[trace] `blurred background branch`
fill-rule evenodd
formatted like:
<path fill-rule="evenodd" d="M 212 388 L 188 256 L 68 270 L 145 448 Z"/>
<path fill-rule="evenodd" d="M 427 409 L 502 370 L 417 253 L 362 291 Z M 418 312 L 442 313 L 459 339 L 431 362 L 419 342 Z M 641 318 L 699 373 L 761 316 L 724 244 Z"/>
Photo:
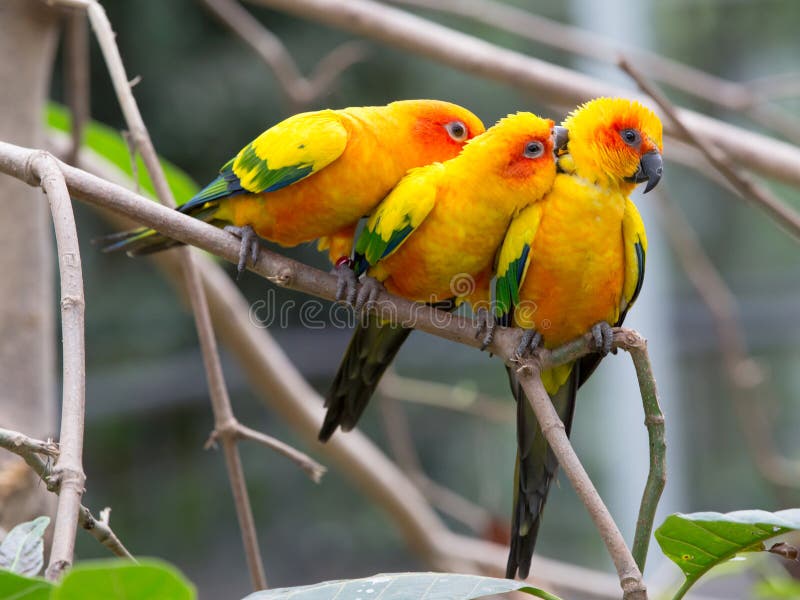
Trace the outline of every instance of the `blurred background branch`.
<path fill-rule="evenodd" d="M 302 110 L 328 92 L 342 73 L 352 65 L 364 59 L 366 55 L 366 46 L 359 42 L 347 42 L 334 49 L 320 60 L 307 78 L 302 75 L 290 53 L 277 36 L 267 29 L 236 0 L 200 0 L 203 5 L 232 32 L 253 49 L 256 53 L 273 72 L 287 101 L 289 111 L 293 113 Z"/>

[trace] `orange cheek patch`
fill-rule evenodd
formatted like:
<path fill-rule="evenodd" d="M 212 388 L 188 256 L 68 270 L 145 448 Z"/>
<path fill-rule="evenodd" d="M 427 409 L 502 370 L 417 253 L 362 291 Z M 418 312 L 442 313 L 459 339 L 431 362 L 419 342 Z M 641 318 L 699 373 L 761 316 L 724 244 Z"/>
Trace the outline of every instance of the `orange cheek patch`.
<path fill-rule="evenodd" d="M 530 177 L 536 167 L 538 160 L 529 159 L 522 156 L 512 159 L 507 165 L 503 172 L 503 177 L 511 179 L 524 179 Z"/>

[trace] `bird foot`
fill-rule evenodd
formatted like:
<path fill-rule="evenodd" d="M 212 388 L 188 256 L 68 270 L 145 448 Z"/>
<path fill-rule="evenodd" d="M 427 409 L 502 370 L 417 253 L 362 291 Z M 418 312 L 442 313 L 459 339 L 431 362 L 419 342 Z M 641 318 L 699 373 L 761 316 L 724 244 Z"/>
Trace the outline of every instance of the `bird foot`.
<path fill-rule="evenodd" d="M 222 229 L 232 234 L 241 240 L 239 255 L 239 260 L 237 266 L 237 280 L 246 268 L 248 256 L 250 257 L 253 267 L 256 264 L 260 247 L 259 237 L 251 226 L 247 225 L 240 227 L 232 225 L 227 225 Z"/>
<path fill-rule="evenodd" d="M 522 336 L 515 352 L 515 359 L 520 360 L 532 356 L 542 342 L 542 335 L 534 329 L 524 329 Z"/>
<path fill-rule="evenodd" d="M 385 289 L 381 283 L 372 277 L 365 276 L 359 287 L 354 307 L 356 312 L 360 312 L 363 308 L 370 308 L 374 306 L 378 297 Z"/>
<path fill-rule="evenodd" d="M 613 337 L 613 331 L 610 325 L 606 321 L 601 321 L 593 326 L 591 330 L 596 350 L 603 356 L 606 356 L 612 349 Z"/>
<path fill-rule="evenodd" d="M 496 326 L 496 322 L 491 312 L 487 308 L 481 307 L 476 310 L 475 315 L 477 322 L 478 329 L 475 335 L 476 339 L 482 338 L 480 350 L 483 351 L 492 343 L 494 337 Z"/>
<path fill-rule="evenodd" d="M 353 268 L 353 260 L 346 256 L 343 256 L 337 260 L 332 272 L 337 278 L 336 301 L 345 303 L 354 307 L 358 288 L 358 281 Z"/>

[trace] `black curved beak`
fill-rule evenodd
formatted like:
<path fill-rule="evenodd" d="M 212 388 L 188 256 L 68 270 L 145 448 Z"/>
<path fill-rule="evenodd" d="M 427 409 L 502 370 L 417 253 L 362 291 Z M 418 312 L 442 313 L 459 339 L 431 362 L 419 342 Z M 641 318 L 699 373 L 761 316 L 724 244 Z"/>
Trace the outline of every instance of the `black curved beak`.
<path fill-rule="evenodd" d="M 661 178 L 663 173 L 663 160 L 660 153 L 654 150 L 645 154 L 641 159 L 637 170 L 629 180 L 635 183 L 641 183 L 647 181 L 647 185 L 644 190 L 645 194 L 652 190 L 657 185 Z"/>
<path fill-rule="evenodd" d="M 569 133 L 567 127 L 557 126 L 553 126 L 554 142 L 554 148 L 557 155 L 561 150 L 565 150 L 569 140 Z"/>

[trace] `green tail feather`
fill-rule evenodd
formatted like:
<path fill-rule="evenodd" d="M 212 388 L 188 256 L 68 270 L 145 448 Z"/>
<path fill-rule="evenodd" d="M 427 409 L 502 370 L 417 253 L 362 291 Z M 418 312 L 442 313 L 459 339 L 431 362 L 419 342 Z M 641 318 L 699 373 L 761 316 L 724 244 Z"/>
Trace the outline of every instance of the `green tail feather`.
<path fill-rule="evenodd" d="M 123 250 L 130 256 L 146 255 L 184 244 L 183 243 L 163 235 L 152 229 L 144 227 L 128 231 L 115 233 L 93 240 L 94 244 L 102 244 L 101 250 L 105 253 Z M 219 201 L 212 201 L 184 210 L 186 205 L 180 206 L 178 210 L 206 222 L 217 225 L 221 223 L 213 218 L 219 207 Z"/>
<path fill-rule="evenodd" d="M 413 329 L 381 322 L 373 315 L 368 315 L 366 323 L 360 322 L 354 333 L 326 398 L 325 405 L 327 409 L 323 424 L 317 438 L 323 442 L 327 441 L 340 426 L 343 431 L 349 431 L 357 424 L 384 373 Z M 437 309 L 449 312 L 455 309 L 455 301 L 447 300 L 430 305 Z"/>
<path fill-rule="evenodd" d="M 533 553 L 549 488 L 557 470 L 558 461 L 546 441 L 527 398 L 522 389 L 512 369 L 507 369 L 509 379 L 517 405 L 517 427 L 518 449 L 515 472 L 514 506 L 512 520 L 511 541 L 506 573 L 506 577 L 513 579 L 518 572 L 521 579 L 528 576 Z M 579 373 L 579 365 L 575 364 L 568 381 L 550 398 L 569 435 L 573 418 Z"/>
<path fill-rule="evenodd" d="M 360 323 L 356 329 L 326 399 L 327 410 L 323 424 L 318 435 L 319 441 L 326 442 L 340 426 L 343 431 L 349 431 L 354 427 L 365 409 L 383 374 L 398 352 L 403 343 L 413 330 L 401 326 L 382 323 L 374 316 L 370 315 L 366 324 Z"/>

